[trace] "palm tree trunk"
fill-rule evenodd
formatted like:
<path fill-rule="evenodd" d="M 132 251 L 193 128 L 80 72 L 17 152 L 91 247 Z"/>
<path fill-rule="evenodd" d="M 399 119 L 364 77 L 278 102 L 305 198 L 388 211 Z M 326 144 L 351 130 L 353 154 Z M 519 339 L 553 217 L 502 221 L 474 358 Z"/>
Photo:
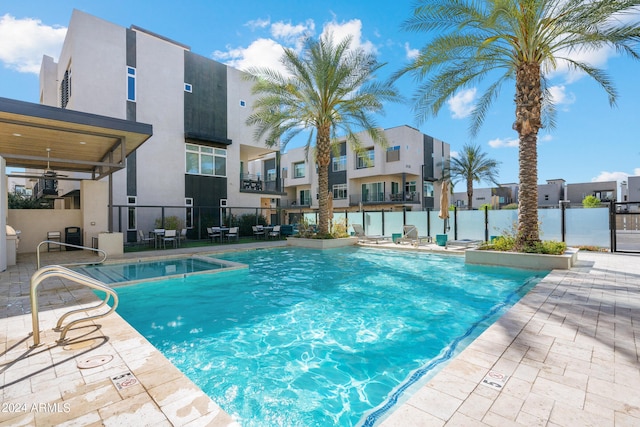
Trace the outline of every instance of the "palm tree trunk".
<path fill-rule="evenodd" d="M 540 65 L 536 63 L 528 63 L 524 62 L 516 71 L 516 120 L 513 127 L 519 133 L 519 201 L 518 230 L 516 238 L 516 249 L 520 251 L 539 242 L 539 230 L 537 209 L 538 205 L 537 176 L 537 135 L 541 125 L 542 92 L 541 88 Z"/>
<path fill-rule="evenodd" d="M 328 205 L 328 169 L 330 162 L 330 125 L 319 126 L 317 130 L 316 149 L 316 160 L 318 168 L 318 182 L 319 204 L 319 217 L 318 232 L 321 234 L 328 234 L 329 230 Z"/>
<path fill-rule="evenodd" d="M 473 190 L 473 178 L 471 177 L 467 177 L 467 182 L 466 180 L 467 188 L 468 206 L 467 210 L 472 210 Z"/>

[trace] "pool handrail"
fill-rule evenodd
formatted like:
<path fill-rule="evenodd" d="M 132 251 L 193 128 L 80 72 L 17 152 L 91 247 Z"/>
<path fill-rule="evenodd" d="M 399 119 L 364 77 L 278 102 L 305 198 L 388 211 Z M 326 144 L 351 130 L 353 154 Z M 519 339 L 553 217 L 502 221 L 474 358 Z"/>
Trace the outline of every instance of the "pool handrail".
<path fill-rule="evenodd" d="M 54 244 L 66 247 L 70 247 L 78 249 L 86 250 L 90 250 L 96 252 L 101 253 L 103 257 L 102 260 L 95 262 L 80 262 L 76 263 L 64 264 L 65 265 L 85 265 L 100 264 L 104 262 L 107 258 L 107 253 L 103 250 L 96 248 L 88 247 L 55 241 L 46 240 L 41 242 L 37 245 L 36 253 L 37 261 L 37 269 L 40 269 L 40 247 L 44 244 Z"/>
<path fill-rule="evenodd" d="M 61 316 L 53 330 L 60 333 L 60 338 L 57 340 L 58 344 L 64 343 L 66 334 L 71 327 L 81 322 L 85 322 L 104 317 L 114 312 L 118 305 L 118 297 L 116 292 L 111 288 L 102 282 L 84 275 L 60 265 L 51 265 L 38 269 L 32 276 L 30 285 L 30 295 L 32 318 L 33 337 L 34 341 L 33 347 L 40 345 L 40 338 L 39 317 L 37 288 L 46 278 L 57 277 L 64 278 L 99 291 L 105 292 L 105 299 L 99 304 L 92 307 L 88 307 L 72 310 Z M 66 326 L 62 327 L 64 321 L 68 316 L 82 312 L 86 312 L 106 306 L 111 296 L 113 303 L 109 310 L 103 313 L 94 315 L 84 318 L 70 321 Z"/>

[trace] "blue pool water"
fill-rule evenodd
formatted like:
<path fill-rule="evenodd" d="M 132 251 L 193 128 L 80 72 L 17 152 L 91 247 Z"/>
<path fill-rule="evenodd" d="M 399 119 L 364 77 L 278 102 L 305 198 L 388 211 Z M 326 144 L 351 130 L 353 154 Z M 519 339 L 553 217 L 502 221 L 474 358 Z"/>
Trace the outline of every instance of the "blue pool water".
<path fill-rule="evenodd" d="M 249 269 L 139 284 L 118 289 L 120 304 L 117 311 L 211 397 L 245 426 L 333 426 L 372 425 L 390 410 L 408 386 L 426 376 L 484 330 L 531 288 L 543 273 L 510 269 L 466 266 L 462 258 L 401 251 L 396 252 L 364 248 L 350 248 L 325 251 L 283 248 L 223 254 L 215 257 L 248 264 Z"/>
<path fill-rule="evenodd" d="M 174 276 L 179 276 L 187 274 L 198 273 L 219 269 L 225 267 L 212 260 L 204 260 L 196 258 L 175 258 L 150 261 L 145 261 L 124 263 L 104 264 L 74 267 L 74 270 L 108 284 L 114 284 L 126 282 L 139 281 Z"/>

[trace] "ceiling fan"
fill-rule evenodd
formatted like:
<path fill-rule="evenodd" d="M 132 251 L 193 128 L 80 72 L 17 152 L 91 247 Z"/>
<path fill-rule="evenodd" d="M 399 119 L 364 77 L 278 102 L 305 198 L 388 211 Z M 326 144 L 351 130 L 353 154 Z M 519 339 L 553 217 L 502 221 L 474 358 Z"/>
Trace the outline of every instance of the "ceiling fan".
<path fill-rule="evenodd" d="M 53 171 L 50 167 L 50 154 L 51 150 L 50 148 L 46 148 L 47 154 L 47 166 L 45 170 L 44 169 L 43 178 L 45 179 L 54 180 L 58 178 L 59 177 L 67 177 L 67 175 L 58 174 L 57 172 Z"/>

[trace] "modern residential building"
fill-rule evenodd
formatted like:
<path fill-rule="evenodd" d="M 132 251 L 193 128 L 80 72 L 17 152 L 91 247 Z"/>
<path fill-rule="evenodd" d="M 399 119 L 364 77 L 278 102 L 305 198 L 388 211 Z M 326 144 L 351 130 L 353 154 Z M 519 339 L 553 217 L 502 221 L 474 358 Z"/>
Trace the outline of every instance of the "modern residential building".
<path fill-rule="evenodd" d="M 636 202 L 640 202 L 640 176 L 628 176 L 627 181 L 626 193 L 627 199 L 622 201 Z"/>
<path fill-rule="evenodd" d="M 566 186 L 565 188 L 566 183 L 564 179 L 549 179 L 546 184 L 538 184 L 538 207 L 558 207 L 560 202 L 566 200 L 566 194 L 565 196 Z"/>
<path fill-rule="evenodd" d="M 472 199 L 472 209 L 478 209 L 484 205 L 488 205 L 493 209 L 499 209 L 509 204 L 515 203 L 517 202 L 513 195 L 517 195 L 517 191 L 514 192 L 514 187 L 517 188 L 517 185 L 513 184 L 505 184 L 498 187 L 482 188 L 474 189 Z M 466 191 L 461 192 L 455 192 L 451 199 L 451 203 L 457 207 L 463 209 L 468 209 L 468 197 Z"/>
<path fill-rule="evenodd" d="M 604 181 L 602 182 L 595 182 L 566 184 L 566 193 L 565 200 L 571 205 L 581 205 L 585 197 L 590 196 L 594 196 L 602 202 L 617 202 L 617 181 Z"/>
<path fill-rule="evenodd" d="M 357 151 L 344 140 L 337 141 L 331 156 L 331 163 L 329 169 L 329 188 L 324 191 L 331 191 L 333 209 L 343 211 L 389 209 L 423 210 L 439 208 L 440 186 L 435 183 L 442 177 L 442 168 L 449 158 L 450 148 L 449 144 L 425 134 L 414 128 L 404 125 L 383 130 L 389 145 L 385 147 L 374 144 L 370 137 L 364 132 L 359 135 L 363 144 Z M 305 148 L 295 148 L 282 155 L 282 174 L 287 195 L 281 206 L 291 211 L 291 215 L 318 208 L 318 178 L 312 151 L 306 152 Z"/>
<path fill-rule="evenodd" d="M 161 216 L 174 215 L 184 218 L 187 228 L 194 229 L 202 222 L 197 216 L 203 207 L 211 207 L 206 222 L 222 222 L 220 206 L 264 206 L 283 196 L 279 162 L 279 147 L 267 148 L 263 141 L 255 141 L 252 128 L 244 125 L 252 106 L 251 83 L 243 78 L 242 72 L 192 52 L 188 46 L 136 26 L 125 28 L 74 9 L 58 63 L 48 56 L 44 57 L 40 73 L 41 103 L 62 108 L 153 124 L 153 137 L 127 158 L 127 169 L 114 173 L 110 181 L 113 229 L 126 228 L 128 240 L 135 239 L 137 229 L 150 230 Z M 270 155 L 270 161 L 260 162 L 263 169 L 259 175 L 250 170 L 249 164 Z M 147 208 L 151 206 L 176 207 L 171 211 Z"/>

